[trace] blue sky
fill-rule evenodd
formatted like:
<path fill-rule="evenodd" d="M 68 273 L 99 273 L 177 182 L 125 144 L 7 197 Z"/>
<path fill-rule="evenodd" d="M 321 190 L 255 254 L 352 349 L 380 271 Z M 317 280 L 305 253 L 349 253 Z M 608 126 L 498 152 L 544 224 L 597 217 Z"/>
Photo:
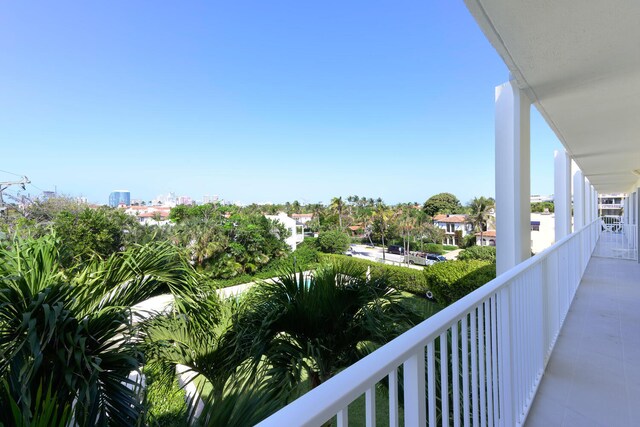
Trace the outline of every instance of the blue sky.
<path fill-rule="evenodd" d="M 387 202 L 424 201 L 436 192 L 454 192 L 464 203 L 477 195 L 494 195 L 494 88 L 509 78 L 506 67 L 483 35 L 461 1 L 254 1 L 179 2 L 123 1 L 95 2 L 4 2 L 0 7 L 0 136 L 1 143 L 0 170 L 28 175 L 34 185 L 27 189 L 33 194 L 56 187 L 60 193 L 87 196 L 91 202 L 106 203 L 110 190 L 128 188 L 133 197 L 146 200 L 170 191 L 200 199 L 206 194 L 241 202 L 327 201 L 334 196 L 381 197 Z M 534 109 L 532 113 L 532 194 L 553 193 L 553 151 L 561 145 Z M 0 171 L 0 181 L 13 178 Z"/>

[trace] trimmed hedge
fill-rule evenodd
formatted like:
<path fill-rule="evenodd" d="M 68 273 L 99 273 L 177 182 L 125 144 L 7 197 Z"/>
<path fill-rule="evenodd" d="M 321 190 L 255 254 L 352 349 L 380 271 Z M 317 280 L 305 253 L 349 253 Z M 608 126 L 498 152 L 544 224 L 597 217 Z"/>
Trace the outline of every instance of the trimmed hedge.
<path fill-rule="evenodd" d="M 496 267 L 494 263 L 477 260 L 462 261 L 458 260 L 437 263 L 425 269 L 424 274 L 427 283 L 427 287 L 431 290 L 436 300 L 443 305 L 449 305 L 473 291 L 496 277 Z"/>
<path fill-rule="evenodd" d="M 428 243 L 425 247 L 425 251 L 429 253 L 442 255 L 444 253 L 444 249 L 443 245 L 439 244 L 432 243 Z"/>
<path fill-rule="evenodd" d="M 422 296 L 429 290 L 425 277 L 422 270 L 396 266 L 392 266 L 373 261 L 365 260 L 365 259 L 334 254 L 319 254 L 319 262 L 332 262 L 337 260 L 341 262 L 350 261 L 362 266 L 371 268 L 370 272 L 372 277 L 387 276 L 390 286 L 396 289 L 405 291 Z"/>
<path fill-rule="evenodd" d="M 460 252 L 458 256 L 458 260 L 481 260 L 496 263 L 496 248 L 492 246 L 472 246 Z"/>

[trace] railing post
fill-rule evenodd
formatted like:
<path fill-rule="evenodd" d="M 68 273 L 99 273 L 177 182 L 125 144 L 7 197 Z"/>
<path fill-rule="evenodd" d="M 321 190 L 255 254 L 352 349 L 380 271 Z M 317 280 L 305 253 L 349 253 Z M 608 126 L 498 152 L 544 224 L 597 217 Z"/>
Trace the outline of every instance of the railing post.
<path fill-rule="evenodd" d="M 403 363 L 404 369 L 404 411 L 405 425 L 409 426 L 426 427 L 426 411 L 425 388 L 425 352 L 423 348 Z"/>
<path fill-rule="evenodd" d="M 499 325 L 500 329 L 499 344 L 499 358 L 500 386 L 499 386 L 501 425 L 506 426 L 515 426 L 515 421 L 514 406 L 515 392 L 513 385 L 513 363 L 512 338 L 512 327 L 511 286 L 507 285 L 499 291 L 499 316 L 500 320 Z"/>

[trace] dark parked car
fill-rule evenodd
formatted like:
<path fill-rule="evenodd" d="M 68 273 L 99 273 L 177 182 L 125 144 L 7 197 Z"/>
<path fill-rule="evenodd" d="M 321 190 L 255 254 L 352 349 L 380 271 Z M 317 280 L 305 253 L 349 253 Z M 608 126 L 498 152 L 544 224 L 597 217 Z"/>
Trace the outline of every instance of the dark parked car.
<path fill-rule="evenodd" d="M 436 262 L 442 262 L 447 260 L 444 256 L 436 254 L 427 254 L 426 257 L 428 260 L 432 260 Z"/>
<path fill-rule="evenodd" d="M 389 245 L 387 249 L 387 253 L 394 254 L 404 255 L 405 253 L 404 249 L 402 246 L 398 245 Z"/>

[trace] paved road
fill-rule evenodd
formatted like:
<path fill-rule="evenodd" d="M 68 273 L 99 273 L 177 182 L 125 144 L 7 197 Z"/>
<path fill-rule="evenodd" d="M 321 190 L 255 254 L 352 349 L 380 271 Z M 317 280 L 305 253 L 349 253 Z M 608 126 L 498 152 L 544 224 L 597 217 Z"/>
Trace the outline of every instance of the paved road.
<path fill-rule="evenodd" d="M 356 257 L 370 260 L 371 261 L 379 262 L 383 257 L 382 249 L 378 247 L 373 247 L 366 245 L 351 245 L 351 252 L 355 258 Z M 385 253 L 384 256 L 387 264 L 406 266 L 408 265 L 404 263 L 404 256 L 401 255 Z M 423 269 L 423 266 L 409 265 L 408 267 L 420 270 Z"/>

